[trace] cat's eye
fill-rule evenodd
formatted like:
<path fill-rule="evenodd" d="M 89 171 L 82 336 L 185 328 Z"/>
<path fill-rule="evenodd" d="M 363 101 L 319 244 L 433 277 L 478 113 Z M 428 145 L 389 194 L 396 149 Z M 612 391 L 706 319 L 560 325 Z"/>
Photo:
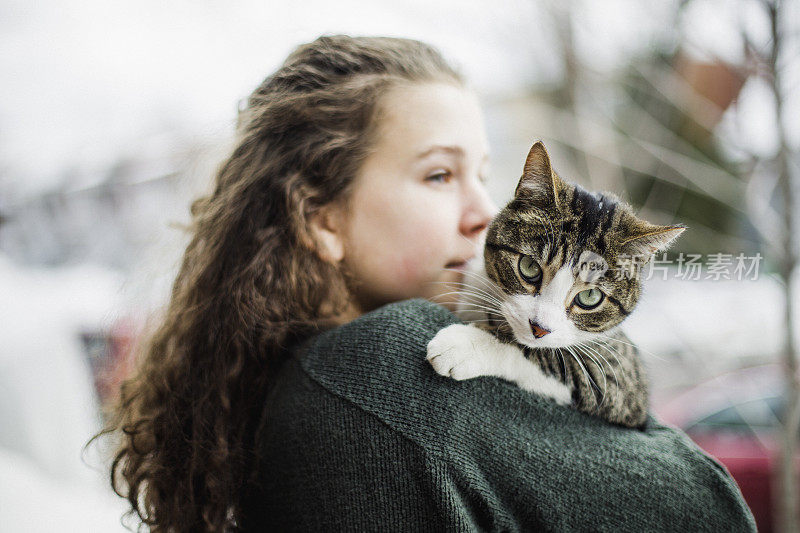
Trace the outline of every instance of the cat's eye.
<path fill-rule="evenodd" d="M 574 300 L 578 306 L 584 309 L 592 309 L 598 306 L 602 301 L 604 296 L 603 292 L 596 288 L 586 290 L 582 291 L 577 294 Z"/>
<path fill-rule="evenodd" d="M 542 270 L 539 264 L 530 256 L 526 255 L 522 255 L 520 258 L 518 268 L 521 275 L 525 280 L 532 283 L 540 280 L 542 276 Z"/>

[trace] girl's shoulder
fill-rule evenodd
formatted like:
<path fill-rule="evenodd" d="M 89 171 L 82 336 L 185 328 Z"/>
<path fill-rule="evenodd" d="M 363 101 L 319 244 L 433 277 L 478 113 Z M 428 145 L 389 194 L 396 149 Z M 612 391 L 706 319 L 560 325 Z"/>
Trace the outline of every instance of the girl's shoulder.
<path fill-rule="evenodd" d="M 389 304 L 334 329 L 325 332 L 307 342 L 295 353 L 302 367 L 312 377 L 334 393 L 342 394 L 359 403 L 362 394 L 374 395 L 382 390 L 387 394 L 380 399 L 387 401 L 399 399 L 388 394 L 400 394 L 412 397 L 423 395 L 435 383 L 443 384 L 445 380 L 434 373 L 426 359 L 427 344 L 439 330 L 459 321 L 454 315 L 443 307 L 422 299 L 415 299 Z"/>
<path fill-rule="evenodd" d="M 520 389 L 517 385 L 496 377 L 486 376 L 460 381 L 436 374 L 427 359 L 427 345 L 440 330 L 460 320 L 450 311 L 426 300 L 414 299 L 386 305 L 349 323 L 326 332 L 306 342 L 295 354 L 295 362 L 305 377 L 326 392 L 379 419 L 393 429 L 430 451 L 459 449 L 459 453 L 481 455 L 481 449 L 491 442 L 537 443 L 545 435 L 551 440 L 569 439 L 572 432 L 579 432 L 584 441 L 607 439 L 618 429 L 595 418 L 583 415 L 573 408 L 560 406 L 548 399 Z"/>
<path fill-rule="evenodd" d="M 427 360 L 427 343 L 444 327 L 459 322 L 458 318 L 445 308 L 423 299 L 414 299 L 386 305 L 347 324 L 326 332 L 307 342 L 296 354 L 298 365 L 309 378 L 328 392 L 380 420 L 394 430 L 432 453 L 452 458 L 454 454 L 481 456 L 483 448 L 493 442 L 507 443 L 509 438 L 531 442 L 545 425 L 554 430 L 563 424 L 562 417 L 575 418 L 579 427 L 584 425 L 575 410 L 559 406 L 549 400 L 527 392 L 502 379 L 488 376 L 461 381 L 438 375 Z"/>
<path fill-rule="evenodd" d="M 525 391 L 502 379 L 486 376 L 459 382 L 436 374 L 426 359 L 427 344 L 440 329 L 458 321 L 448 310 L 426 301 L 414 300 L 388 305 L 308 341 L 287 364 L 269 402 L 264 456 L 267 466 L 263 479 L 275 478 L 273 470 L 301 476 L 296 486 L 308 486 L 309 479 L 329 479 L 317 471 L 338 471 L 328 463 L 347 457 L 354 464 L 369 464 L 368 473 L 397 463 L 413 470 L 409 479 L 429 481 L 454 498 L 473 497 L 484 503 L 477 506 L 504 524 L 547 524 L 557 530 L 619 530 L 621 524 L 630 525 L 630 530 L 699 530 L 697 524 L 708 526 L 705 530 L 751 531 L 755 526 L 735 484 L 723 467 L 699 450 L 683 433 L 652 420 L 643 431 L 619 427 Z M 353 474 L 350 478 L 359 488 L 375 483 Z M 384 488 L 397 474 L 382 476 L 377 484 Z M 292 453 L 299 459 L 285 465 Z M 316 472 L 307 479 L 297 473 Z M 312 464 L 325 464 L 315 470 Z"/>
<path fill-rule="evenodd" d="M 425 446 L 435 440 L 440 442 L 444 412 L 453 405 L 453 393 L 463 384 L 437 375 L 426 359 L 427 345 L 439 330 L 458 321 L 457 317 L 443 307 L 422 299 L 413 299 L 387 305 L 312 339 L 296 352 L 296 358 L 305 374 L 331 394 L 337 396 L 386 423 L 393 429 L 421 445 Z"/>

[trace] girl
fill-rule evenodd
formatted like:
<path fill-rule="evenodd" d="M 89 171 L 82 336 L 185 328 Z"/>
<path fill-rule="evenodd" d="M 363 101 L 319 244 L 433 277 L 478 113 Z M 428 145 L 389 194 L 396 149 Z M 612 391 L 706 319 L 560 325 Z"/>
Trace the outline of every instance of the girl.
<path fill-rule="evenodd" d="M 645 431 L 621 430 L 488 377 L 460 383 L 437 376 L 425 361 L 425 345 L 439 329 L 457 320 L 447 309 L 416 297 L 434 299 L 453 309 L 452 291 L 495 210 L 484 189 L 487 146 L 479 105 L 458 74 L 432 47 L 407 39 L 326 36 L 295 49 L 280 69 L 255 89 L 239 119 L 238 143 L 217 174 L 215 191 L 192 204 L 193 230 L 165 318 L 148 344 L 136 374 L 122 386 L 115 426 L 125 435 L 112 466 L 112 485 L 151 531 L 624 529 L 753 530 L 752 519 L 729 475 L 678 432 L 652 422 Z"/>

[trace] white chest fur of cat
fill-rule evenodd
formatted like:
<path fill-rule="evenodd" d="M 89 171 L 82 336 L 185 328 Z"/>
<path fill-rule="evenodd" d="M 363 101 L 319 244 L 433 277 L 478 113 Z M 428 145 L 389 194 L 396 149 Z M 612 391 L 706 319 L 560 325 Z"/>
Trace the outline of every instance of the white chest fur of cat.
<path fill-rule="evenodd" d="M 641 293 L 640 273 L 656 252 L 663 251 L 686 229 L 680 225 L 658 226 L 638 218 L 630 207 L 610 193 L 593 193 L 563 181 L 551 168 L 549 157 L 541 142 L 535 143 L 531 149 L 513 199 L 498 214 L 488 228 L 482 255 L 469 267 L 460 286 L 459 318 L 468 323 L 446 326 L 427 345 L 427 359 L 438 374 L 460 380 L 492 375 L 513 382 L 523 389 L 555 400 L 560 404 L 573 403 L 580 410 L 623 426 L 638 427 L 647 419 L 648 399 L 647 379 L 635 347 L 617 327 L 635 308 Z"/>

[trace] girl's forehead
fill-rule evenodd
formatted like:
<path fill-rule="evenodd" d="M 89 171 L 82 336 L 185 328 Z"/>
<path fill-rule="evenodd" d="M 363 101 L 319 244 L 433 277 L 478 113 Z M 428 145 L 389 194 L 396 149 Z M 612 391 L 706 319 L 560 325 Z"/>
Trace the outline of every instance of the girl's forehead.
<path fill-rule="evenodd" d="M 451 145 L 433 144 L 419 151 L 416 155 L 416 159 L 421 160 L 438 155 L 439 154 L 448 155 L 456 157 L 463 157 L 467 154 L 465 148 L 459 145 Z M 484 149 L 483 152 L 482 162 L 489 160 L 489 156 L 488 149 Z"/>
<path fill-rule="evenodd" d="M 482 114 L 478 100 L 473 92 L 450 83 L 425 83 L 392 88 L 384 97 L 376 149 L 386 148 L 401 154 L 406 158 L 421 159 L 438 156 L 477 156 L 482 160 L 489 151 Z"/>

